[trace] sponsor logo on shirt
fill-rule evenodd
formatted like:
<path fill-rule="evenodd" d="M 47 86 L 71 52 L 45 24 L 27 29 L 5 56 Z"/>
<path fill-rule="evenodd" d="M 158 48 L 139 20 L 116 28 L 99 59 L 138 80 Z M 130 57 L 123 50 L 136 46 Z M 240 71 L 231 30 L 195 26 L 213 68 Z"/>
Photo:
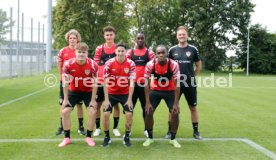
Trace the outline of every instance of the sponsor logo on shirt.
<path fill-rule="evenodd" d="M 191 61 L 189 60 L 175 60 L 175 62 L 180 63 L 178 64 L 185 63 L 191 63 Z"/>
<path fill-rule="evenodd" d="M 177 53 L 172 54 L 175 56 L 176 56 L 180 55 Z"/>
<path fill-rule="evenodd" d="M 75 72 L 77 70 L 73 69 L 72 72 Z"/>
<path fill-rule="evenodd" d="M 90 71 L 89 69 L 86 69 L 85 72 L 86 75 L 89 75 Z"/>

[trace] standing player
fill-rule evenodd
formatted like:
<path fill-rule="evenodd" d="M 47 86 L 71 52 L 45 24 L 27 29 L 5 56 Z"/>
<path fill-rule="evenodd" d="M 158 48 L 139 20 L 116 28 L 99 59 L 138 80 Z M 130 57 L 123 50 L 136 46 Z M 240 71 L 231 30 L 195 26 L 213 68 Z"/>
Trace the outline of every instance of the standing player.
<path fill-rule="evenodd" d="M 97 77 L 98 65 L 92 59 L 88 58 L 88 46 L 84 43 L 78 43 L 76 47 L 76 58 L 73 58 L 65 62 L 63 69 L 64 79 L 64 100 L 62 106 L 62 118 L 65 137 L 63 141 L 57 146 L 64 147 L 71 143 L 70 138 L 70 131 L 71 123 L 70 118 L 71 112 L 76 104 L 82 100 L 87 108 L 88 114 L 87 132 L 85 140 L 89 146 L 95 146 L 95 142 L 91 137 L 93 129 L 95 122 L 95 118 L 97 107 L 96 99 L 97 85 Z M 69 88 L 67 87 L 70 82 Z"/>
<path fill-rule="evenodd" d="M 146 127 L 149 137 L 142 145 L 146 147 L 154 143 L 153 136 L 153 131 L 154 119 L 153 115 L 161 100 L 164 99 L 169 110 L 172 116 L 171 118 L 172 126 L 170 131 L 171 137 L 170 144 L 179 149 L 181 146 L 175 139 L 178 128 L 179 122 L 179 86 L 177 86 L 178 81 L 180 76 L 178 64 L 174 61 L 168 58 L 167 57 L 167 48 L 163 45 L 159 45 L 156 49 L 156 56 L 157 58 L 149 62 L 146 66 L 145 77 L 147 81 L 145 89 L 146 103 Z M 154 76 L 153 85 L 150 81 L 152 73 Z M 152 84 L 150 88 L 149 90 L 149 84 Z"/>
<path fill-rule="evenodd" d="M 105 41 L 105 43 L 97 47 L 95 53 L 94 58 L 95 62 L 99 65 L 99 70 L 98 81 L 99 85 L 97 94 L 97 98 L 96 100 L 98 104 L 98 107 L 96 119 L 96 129 L 93 135 L 95 136 L 99 136 L 101 131 L 100 128 L 101 105 L 104 100 L 104 96 L 103 87 L 102 85 L 104 81 L 103 78 L 104 66 L 107 61 L 112 58 L 116 56 L 115 51 L 116 44 L 114 43 L 115 35 L 115 31 L 114 27 L 110 26 L 107 26 L 103 28 L 103 32 Z M 119 133 L 118 127 L 120 112 L 119 107 L 117 104 L 114 106 L 114 110 L 113 117 L 114 117 L 113 134 L 116 136 L 121 136 L 120 131 Z"/>
<path fill-rule="evenodd" d="M 187 43 L 188 34 L 186 28 L 183 26 L 179 26 L 177 29 L 177 33 L 178 45 L 172 47 L 169 51 L 169 57 L 175 60 L 179 64 L 181 76 L 180 91 L 180 97 L 183 93 L 189 106 L 191 113 L 191 118 L 193 129 L 193 134 L 194 138 L 200 140 L 201 138 L 200 133 L 198 130 L 199 117 L 197 109 L 197 97 L 196 82 L 195 77 L 199 72 L 202 66 L 201 62 L 197 48 Z M 171 136 L 167 134 L 167 137 Z M 195 65 L 195 70 L 194 67 L 194 63 Z"/>
<path fill-rule="evenodd" d="M 105 135 L 103 146 L 108 146 L 111 142 L 109 131 L 109 120 L 112 109 L 116 104 L 121 103 L 123 107 L 125 115 L 126 120 L 125 125 L 125 134 L 123 142 L 127 147 L 131 146 L 129 137 L 131 129 L 133 113 L 133 108 L 132 97 L 134 89 L 135 69 L 135 64 L 132 60 L 125 58 L 126 52 L 126 47 L 123 43 L 116 44 L 116 56 L 108 61 L 106 63 L 104 70 L 104 94 L 105 96 L 103 118 L 103 124 Z"/>
<path fill-rule="evenodd" d="M 126 56 L 128 58 L 134 61 L 136 66 L 136 73 L 135 86 L 132 100 L 133 102 L 134 108 L 139 97 L 142 109 L 142 114 L 144 122 L 145 124 L 145 105 L 146 105 L 144 88 L 145 82 L 144 77 L 145 67 L 147 63 L 148 62 L 154 58 L 155 56 L 154 52 L 146 48 L 145 40 L 145 36 L 144 33 L 138 32 L 136 35 L 135 40 L 136 44 L 135 49 L 133 49 L 129 50 Z M 147 138 L 148 136 L 146 129 L 145 127 L 144 132 L 144 134 Z"/>
<path fill-rule="evenodd" d="M 72 29 L 66 33 L 65 38 L 69 46 L 62 48 L 58 54 L 58 69 L 61 77 L 62 73 L 62 69 L 65 61 L 66 61 L 72 58 L 75 58 L 75 48 L 77 44 L 81 41 L 81 37 L 78 31 L 74 29 Z M 77 105 L 77 113 L 78 117 L 79 125 L 78 133 L 85 135 L 85 133 L 83 125 L 83 113 L 82 104 L 80 103 L 78 104 Z M 59 99 L 60 109 L 60 115 L 61 117 L 62 105 L 64 98 L 62 83 L 62 81 L 60 77 L 60 93 Z M 57 131 L 56 134 L 57 136 L 61 134 L 62 134 L 63 131 L 62 118 L 60 118 L 60 126 Z"/>

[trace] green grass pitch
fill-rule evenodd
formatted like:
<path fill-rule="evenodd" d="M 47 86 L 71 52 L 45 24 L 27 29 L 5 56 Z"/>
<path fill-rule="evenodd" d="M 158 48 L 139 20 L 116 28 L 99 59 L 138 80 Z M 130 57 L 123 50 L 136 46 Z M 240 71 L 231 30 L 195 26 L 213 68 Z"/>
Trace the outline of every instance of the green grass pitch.
<path fill-rule="evenodd" d="M 182 159 L 197 159 L 195 160 L 209 159 L 213 160 L 220 159 L 234 159 L 249 160 L 272 159 L 258 150 L 247 144 L 239 141 L 200 141 L 192 140 L 192 128 L 189 111 L 183 96 L 181 97 L 180 106 L 181 110 L 180 119 L 180 126 L 177 134 L 177 138 L 186 138 L 186 140 L 179 140 L 183 148 L 177 149 L 173 148 L 166 140 L 157 140 L 151 147 L 142 147 L 143 140 L 144 141 L 142 115 L 139 102 L 134 111 L 134 119 L 131 138 L 142 138 L 142 140 L 133 141 L 133 147 L 127 148 L 122 144 L 122 140 L 114 140 L 110 147 L 105 148 L 101 147 L 103 135 L 96 139 L 96 147 L 92 148 L 88 147 L 82 139 L 85 138 L 76 133 L 77 127 L 76 108 L 72 113 L 72 118 L 71 137 L 75 139 L 72 144 L 64 148 L 58 148 L 57 146 L 64 136 L 55 136 L 55 132 L 59 124 L 59 114 L 58 95 L 59 85 L 45 90 L 44 79 L 45 74 L 40 76 L 27 77 L 12 79 L 0 79 L 0 160 L 5 160 L 51 160 L 76 159 L 80 160 L 95 159 L 119 159 L 123 160 L 128 159 L 133 160 L 150 159 Z M 232 79 L 232 87 L 206 87 L 202 86 L 198 88 L 198 108 L 200 116 L 200 123 L 199 128 L 203 138 L 243 138 L 248 139 L 276 154 L 276 76 L 262 75 L 251 75 L 247 77 L 241 74 L 233 74 Z M 154 138 L 162 139 L 167 131 L 167 117 L 168 109 L 162 101 L 155 114 Z M 6 105 L 1 106 L 2 104 L 40 90 L 42 91 Z M 124 118 L 122 112 L 118 128 L 123 132 L 124 130 Z M 228 74 L 219 73 L 215 73 L 215 79 L 222 77 L 229 79 Z M 210 73 L 201 73 L 198 78 L 203 78 L 210 77 Z M 40 142 L 29 142 L 29 140 L 45 139 L 50 141 Z M 19 140 L 26 139 L 26 142 L 8 142 L 11 140 Z M 111 126 L 114 123 L 111 117 Z M 85 121 L 87 120 L 87 116 L 85 112 Z M 115 138 L 112 134 L 111 138 Z"/>

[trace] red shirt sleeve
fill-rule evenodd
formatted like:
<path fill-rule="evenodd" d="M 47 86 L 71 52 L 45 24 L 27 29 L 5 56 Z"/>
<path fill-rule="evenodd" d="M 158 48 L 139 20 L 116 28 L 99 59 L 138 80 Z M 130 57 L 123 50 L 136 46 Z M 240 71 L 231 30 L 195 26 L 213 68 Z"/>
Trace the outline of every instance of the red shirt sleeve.
<path fill-rule="evenodd" d="M 62 69 L 62 80 L 64 83 L 65 78 L 70 78 L 69 64 L 69 61 L 65 61 L 65 62 Z"/>
<path fill-rule="evenodd" d="M 129 78 L 134 79 L 136 79 L 136 67 L 135 63 L 131 60 L 130 61 L 130 71 Z"/>
<path fill-rule="evenodd" d="M 180 78 L 180 74 L 179 67 L 178 62 L 177 64 L 174 60 L 170 60 L 171 62 L 171 66 L 173 67 L 171 67 L 173 74 L 173 79 L 177 79 Z"/>
<path fill-rule="evenodd" d="M 64 48 L 60 50 L 57 56 L 57 61 L 63 63 L 64 59 L 63 61 L 63 53 L 65 48 Z"/>
<path fill-rule="evenodd" d="M 97 47 L 95 51 L 94 58 L 94 60 L 98 65 L 100 62 L 102 51 L 102 45 L 101 45 Z"/>
<path fill-rule="evenodd" d="M 129 49 L 126 54 L 126 58 L 131 59 L 131 57 L 132 49 Z"/>
<path fill-rule="evenodd" d="M 93 78 L 97 78 L 98 76 L 98 64 L 94 61 L 92 59 L 92 76 Z"/>
<path fill-rule="evenodd" d="M 152 73 L 153 65 L 153 60 L 151 60 L 151 61 L 147 63 L 144 75 L 145 78 L 150 78 Z"/>
<path fill-rule="evenodd" d="M 151 60 L 155 58 L 155 54 L 152 50 L 148 50 L 150 51 L 147 53 L 149 53 L 148 56 L 149 60 Z"/>
<path fill-rule="evenodd" d="M 114 59 L 112 59 L 108 60 L 105 64 L 104 69 L 104 78 L 105 78 L 109 77 L 110 73 L 110 67 L 113 60 Z"/>

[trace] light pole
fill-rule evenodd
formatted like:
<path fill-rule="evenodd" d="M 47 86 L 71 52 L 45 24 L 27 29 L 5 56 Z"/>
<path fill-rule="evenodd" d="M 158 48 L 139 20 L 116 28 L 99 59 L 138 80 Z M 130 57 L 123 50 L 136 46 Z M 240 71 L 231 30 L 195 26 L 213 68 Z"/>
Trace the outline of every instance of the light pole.
<path fill-rule="evenodd" d="M 50 72 L 51 70 L 51 62 L 52 64 L 51 58 L 52 42 L 52 0 L 48 0 L 48 14 L 47 31 L 47 39 L 46 56 L 46 72 Z"/>
<path fill-rule="evenodd" d="M 249 76 L 249 47 L 250 37 L 249 39 L 250 31 L 250 26 L 251 28 L 250 24 L 248 24 L 247 31 L 247 63 L 246 72 L 246 76 Z"/>

